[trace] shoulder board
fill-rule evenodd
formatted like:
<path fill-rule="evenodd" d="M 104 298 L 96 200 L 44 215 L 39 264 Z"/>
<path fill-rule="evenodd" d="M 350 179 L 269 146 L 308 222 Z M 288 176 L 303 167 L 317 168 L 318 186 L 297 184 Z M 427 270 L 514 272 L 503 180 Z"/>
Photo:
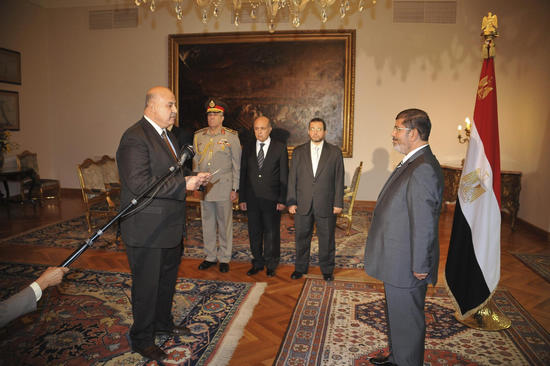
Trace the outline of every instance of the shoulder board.
<path fill-rule="evenodd" d="M 198 133 L 205 132 L 208 128 L 209 127 L 205 127 L 203 128 L 196 131 L 195 130 L 195 134 L 200 134 Z"/>
<path fill-rule="evenodd" d="M 235 130 L 225 127 L 223 127 L 226 131 L 236 135 L 238 135 L 238 132 Z"/>

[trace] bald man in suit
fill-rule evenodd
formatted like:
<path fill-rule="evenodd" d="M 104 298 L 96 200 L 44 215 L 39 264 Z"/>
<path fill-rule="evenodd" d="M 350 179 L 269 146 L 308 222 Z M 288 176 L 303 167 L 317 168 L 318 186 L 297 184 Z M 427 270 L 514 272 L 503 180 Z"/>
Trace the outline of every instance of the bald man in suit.
<path fill-rule="evenodd" d="M 425 325 L 424 309 L 427 285 L 437 283 L 439 256 L 438 226 L 443 192 L 443 176 L 439 163 L 428 145 L 431 123 L 426 112 L 416 109 L 409 109 L 398 113 L 393 129 L 392 138 L 394 149 L 406 156 L 387 180 L 378 197 L 366 243 L 365 256 L 365 271 L 371 276 L 384 282 L 390 355 L 371 358 L 370 362 L 375 365 L 383 365 L 416 366 L 423 365 L 424 355 Z"/>
<path fill-rule="evenodd" d="M 280 260 L 280 226 L 281 212 L 285 207 L 288 176 L 288 154 L 286 145 L 270 137 L 272 126 L 270 120 L 264 116 L 260 116 L 254 122 L 254 132 L 257 140 L 245 145 L 242 155 L 240 170 L 239 207 L 244 211 L 248 211 L 248 227 L 250 246 L 253 258 L 252 266 L 246 274 L 251 276 L 259 272 L 265 265 L 267 277 L 275 277 L 275 270 Z"/>
<path fill-rule="evenodd" d="M 181 258 L 184 223 L 186 190 L 195 190 L 208 181 L 211 175 L 207 173 L 191 173 L 188 169 L 174 174 L 152 194 L 121 219 L 121 231 L 132 275 L 132 289 L 131 294 L 133 318 L 134 322 L 130 330 L 130 340 L 134 351 L 149 359 L 160 361 L 167 357 L 166 353 L 154 343 L 154 335 L 188 335 L 191 331 L 183 324 L 174 324 L 171 310 L 178 270 Z M 178 160 L 177 140 L 168 129 L 174 124 L 177 113 L 175 96 L 170 89 L 163 87 L 153 87 L 146 93 L 146 104 L 143 117 L 124 132 L 117 151 L 117 160 L 121 185 L 121 207 L 125 207 L 177 164 Z"/>
<path fill-rule="evenodd" d="M 326 281 L 332 281 L 335 262 L 335 231 L 337 215 L 342 211 L 343 205 L 344 181 L 344 170 L 343 157 L 340 148 L 325 141 L 326 131 L 326 122 L 319 118 L 314 118 L 309 122 L 308 131 L 311 141 L 295 148 L 291 162 L 288 185 L 287 204 L 290 213 L 294 214 L 296 250 L 295 271 L 291 274 L 291 279 L 298 279 L 308 272 L 311 242 L 314 222 L 316 224 L 317 234 L 319 242 L 319 260 L 322 274 Z"/>

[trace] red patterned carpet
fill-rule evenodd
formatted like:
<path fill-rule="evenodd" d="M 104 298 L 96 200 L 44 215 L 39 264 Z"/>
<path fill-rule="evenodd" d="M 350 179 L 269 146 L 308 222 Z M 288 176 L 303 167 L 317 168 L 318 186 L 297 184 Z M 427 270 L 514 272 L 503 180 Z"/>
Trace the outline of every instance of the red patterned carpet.
<path fill-rule="evenodd" d="M 90 236 L 88 232 L 84 216 L 54 224 L 1 240 L 0 245 L 5 246 L 24 246 L 28 245 L 39 246 L 68 248 L 75 249 L 81 246 Z M 340 268 L 363 268 L 363 254 L 369 225 L 373 214 L 368 211 L 356 211 L 350 236 L 346 236 L 344 230 L 336 228 L 336 266 Z M 233 226 L 233 248 L 232 261 L 249 262 L 251 258 L 249 247 L 247 221 L 237 221 L 243 217 L 236 214 Z M 294 220 L 289 214 L 283 214 L 281 222 L 281 264 L 294 264 L 295 255 L 294 232 Z M 187 238 L 185 242 L 184 256 L 192 258 L 204 258 L 201 220 L 189 220 L 187 227 Z M 113 224 L 99 239 L 95 241 L 91 249 L 118 251 L 124 251 L 124 243 L 115 241 L 116 228 Z M 312 265 L 318 265 L 318 242 L 315 235 L 312 241 L 311 261 Z M 105 219 L 94 219 L 95 226 L 105 225 Z"/>
<path fill-rule="evenodd" d="M 138 354 L 131 351 L 128 336 L 128 330 L 132 323 L 130 296 L 131 280 L 130 274 L 73 269 L 66 275 L 62 284 L 46 291 L 39 303 L 37 310 L 11 322 L 0 330 L 0 365 L 12 366 L 17 365 L 155 365 L 157 362 L 148 362 Z M 224 365 L 229 361 L 246 324 L 265 287 L 265 283 L 242 283 L 178 278 L 173 310 L 174 320 L 178 323 L 186 323 L 191 330 L 191 335 L 179 337 L 157 337 L 156 342 L 170 357 L 164 364 L 199 365 L 207 364 Z M 0 298 L 4 299 L 30 283 L 46 267 L 23 264 L 0 263 Z"/>
<path fill-rule="evenodd" d="M 376 355 L 387 346 L 384 298 L 382 285 L 357 282 L 339 281 L 328 283 L 321 280 L 307 279 L 305 283 L 274 365 L 332 365 L 336 366 L 353 365 L 369 365 L 368 359 Z M 437 288 L 429 291 L 426 304 L 427 335 L 426 340 L 425 365 L 550 365 L 550 336 L 521 306 L 507 291 L 498 290 L 493 298 L 496 306 L 513 321 L 510 329 L 498 332 L 490 332 L 471 329 L 458 322 L 454 317 L 454 309 L 445 289 Z"/>

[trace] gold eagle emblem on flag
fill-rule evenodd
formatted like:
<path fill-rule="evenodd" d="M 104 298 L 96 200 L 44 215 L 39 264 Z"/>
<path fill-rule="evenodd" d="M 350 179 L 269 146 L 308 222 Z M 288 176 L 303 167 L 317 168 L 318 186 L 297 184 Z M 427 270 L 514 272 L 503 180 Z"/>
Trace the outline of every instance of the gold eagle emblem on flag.
<path fill-rule="evenodd" d="M 461 197 L 464 202 L 471 203 L 474 201 L 487 191 L 483 186 L 482 183 L 481 171 L 478 167 L 477 169 L 467 174 L 462 177 L 460 182 L 459 193 Z M 484 174 L 487 175 L 487 173 Z"/>
<path fill-rule="evenodd" d="M 484 99 L 493 91 L 494 87 L 494 81 L 493 77 L 489 77 L 488 75 L 484 77 L 479 81 L 477 93 L 478 99 Z"/>

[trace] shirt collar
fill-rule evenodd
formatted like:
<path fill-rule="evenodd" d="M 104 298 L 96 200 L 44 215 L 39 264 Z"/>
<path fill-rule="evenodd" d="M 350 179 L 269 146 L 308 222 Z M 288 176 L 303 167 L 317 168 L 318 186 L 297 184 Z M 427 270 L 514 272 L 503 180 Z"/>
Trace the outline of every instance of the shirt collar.
<path fill-rule="evenodd" d="M 319 146 L 321 152 L 324 144 L 324 140 L 322 140 L 319 145 L 315 145 L 314 143 L 310 141 L 311 152 L 313 152 L 317 146 L 318 148 Z"/>
<path fill-rule="evenodd" d="M 164 130 L 148 117 L 145 114 L 144 117 L 155 129 L 159 135 L 162 135 L 162 133 Z"/>
<path fill-rule="evenodd" d="M 412 156 L 418 151 L 427 146 L 429 145 L 427 144 L 425 144 L 415 149 L 410 152 L 403 158 L 402 163 L 404 163 Z"/>
<path fill-rule="evenodd" d="M 265 144 L 263 145 L 265 146 L 269 146 L 271 138 L 269 136 L 265 141 L 261 142 L 258 140 L 256 140 L 256 145 L 259 149 L 261 143 Z"/>

